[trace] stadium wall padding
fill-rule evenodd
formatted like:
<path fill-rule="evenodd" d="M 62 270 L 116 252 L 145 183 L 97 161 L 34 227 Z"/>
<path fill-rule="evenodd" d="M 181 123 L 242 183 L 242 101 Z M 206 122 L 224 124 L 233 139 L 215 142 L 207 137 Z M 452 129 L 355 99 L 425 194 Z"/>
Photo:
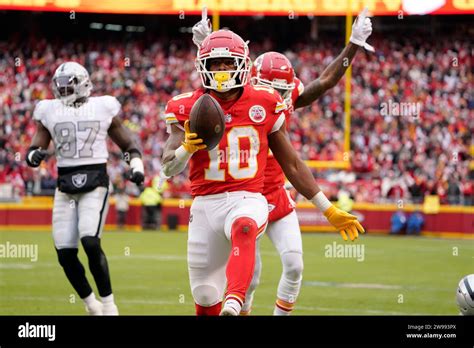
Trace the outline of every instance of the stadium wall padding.
<path fill-rule="evenodd" d="M 17 203 L 0 203 L 0 230 L 19 231 L 51 231 L 51 219 L 53 202 L 51 197 L 34 197 L 25 199 Z M 425 218 L 425 224 L 422 235 L 452 238 L 474 239 L 474 207 L 460 206 L 440 206 L 438 214 L 423 214 Z M 357 216 L 369 234 L 388 234 L 390 230 L 390 219 L 393 213 L 400 209 L 394 204 L 355 203 L 353 213 Z M 161 220 L 162 224 L 162 230 L 169 230 L 169 226 L 176 226 L 177 230 L 186 231 L 189 218 L 189 210 L 192 200 L 172 199 L 166 199 L 163 204 Z M 333 228 L 328 224 L 324 216 L 309 203 L 298 203 L 297 212 L 301 227 L 303 232 L 334 232 Z M 141 231 L 141 204 L 139 200 L 131 199 L 125 227 L 126 230 Z M 117 228 L 116 221 L 117 217 L 113 198 L 112 198 L 106 222 L 106 230 L 113 230 Z M 401 210 L 405 211 L 407 216 L 414 211 L 423 211 L 422 206 L 418 205 L 406 205 Z"/>

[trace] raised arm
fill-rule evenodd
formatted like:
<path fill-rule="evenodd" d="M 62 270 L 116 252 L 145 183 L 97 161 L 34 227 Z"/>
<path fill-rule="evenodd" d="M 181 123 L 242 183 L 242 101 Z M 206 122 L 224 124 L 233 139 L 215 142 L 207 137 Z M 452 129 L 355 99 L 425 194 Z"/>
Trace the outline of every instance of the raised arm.
<path fill-rule="evenodd" d="M 110 126 L 108 130 L 108 134 L 114 143 L 117 144 L 123 153 L 126 161 L 128 162 L 132 171 L 130 178 L 130 180 L 138 185 L 142 184 L 144 180 L 144 166 L 141 157 L 141 153 L 138 144 L 133 140 L 131 135 L 129 131 L 124 127 L 122 123 L 118 117 L 114 117 Z"/>
<path fill-rule="evenodd" d="M 366 43 L 367 38 L 372 34 L 372 26 L 370 18 L 367 17 L 368 9 L 364 8 L 354 22 L 350 39 L 347 45 L 334 61 L 329 64 L 323 72 L 320 77 L 310 83 L 305 89 L 303 93 L 296 101 L 294 107 L 296 109 L 309 105 L 316 100 L 328 90 L 335 86 L 346 72 L 356 54 L 359 47 L 362 47 L 370 51 L 374 51 L 373 47 Z"/>
<path fill-rule="evenodd" d="M 353 242 L 358 237 L 358 232 L 364 233 L 364 229 L 357 220 L 356 216 L 352 215 L 337 208 L 329 201 L 316 183 L 310 170 L 299 156 L 292 146 L 286 132 L 286 127 L 284 124 L 278 131 L 271 133 L 268 137 L 269 145 L 275 158 L 276 158 L 285 174 L 288 179 L 298 192 L 300 193 L 322 211 L 324 215 L 333 226 L 339 231 L 344 240 L 347 240 L 347 234 Z"/>
<path fill-rule="evenodd" d="M 315 101 L 328 90 L 334 87 L 342 77 L 351 63 L 356 54 L 359 47 L 353 43 L 349 43 L 338 56 L 335 60 L 334 60 L 326 67 L 321 76 L 310 83 L 306 86 L 304 92 L 299 96 L 294 105 L 295 109 L 307 106 Z"/>

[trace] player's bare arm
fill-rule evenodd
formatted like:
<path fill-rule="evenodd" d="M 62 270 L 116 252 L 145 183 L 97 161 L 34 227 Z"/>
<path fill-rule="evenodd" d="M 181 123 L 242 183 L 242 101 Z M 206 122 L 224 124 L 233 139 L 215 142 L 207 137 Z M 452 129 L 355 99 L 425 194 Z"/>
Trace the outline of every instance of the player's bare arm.
<path fill-rule="evenodd" d="M 136 143 L 132 138 L 129 132 L 123 125 L 119 119 L 116 116 L 112 121 L 112 122 L 108 130 L 108 134 L 114 143 L 117 144 L 123 153 L 127 153 L 130 155 L 130 159 L 137 158 L 141 158 L 140 153 L 138 149 L 138 145 Z"/>
<path fill-rule="evenodd" d="M 343 76 L 350 65 L 358 50 L 359 46 L 350 42 L 337 57 L 337 58 L 328 65 L 322 73 L 320 77 L 308 84 L 305 88 L 304 92 L 299 96 L 294 105 L 295 109 L 301 108 L 309 105 L 315 101 L 327 91 L 335 86 Z"/>
<path fill-rule="evenodd" d="M 123 125 L 119 118 L 114 117 L 108 130 L 108 134 L 114 143 L 118 145 L 121 150 L 125 155 L 126 162 L 129 162 L 132 172 L 130 178 L 131 181 L 139 185 L 144 181 L 144 167 L 143 163 L 141 159 L 141 153 L 139 149 L 138 145 L 132 138 L 129 132 Z"/>
<path fill-rule="evenodd" d="M 35 120 L 36 128 L 36 132 L 33 137 L 32 141 L 27 153 L 26 158 L 27 164 L 32 167 L 37 167 L 46 156 L 47 154 L 47 149 L 49 145 L 51 140 L 51 136 L 47 128 L 43 126 L 41 122 Z"/>
<path fill-rule="evenodd" d="M 173 124 L 174 125 L 170 125 L 171 129 L 170 134 L 164 146 L 163 155 L 163 164 L 173 160 L 175 157 L 175 152 L 177 148 L 181 145 L 185 138 L 185 134 L 182 129 L 180 129 L 177 125 Z"/>
<path fill-rule="evenodd" d="M 196 133 L 192 133 L 189 129 L 189 121 L 185 121 L 185 131 L 183 131 L 175 125 L 171 125 L 170 135 L 165 144 L 163 156 L 163 171 L 166 176 L 171 177 L 183 171 L 192 155 L 197 151 L 206 148 L 206 146 Z"/>
<path fill-rule="evenodd" d="M 276 158 L 288 179 L 299 193 L 309 200 L 311 200 L 317 193 L 321 191 L 319 187 L 316 183 L 310 170 L 299 156 L 293 147 L 287 135 L 286 128 L 287 127 L 283 126 L 279 130 L 270 134 L 268 138 L 269 145 L 275 158 Z"/>
<path fill-rule="evenodd" d="M 310 170 L 298 155 L 292 146 L 286 132 L 286 127 L 284 124 L 279 130 L 272 133 L 268 136 L 269 146 L 274 156 L 277 160 L 288 179 L 296 190 L 309 200 L 323 212 L 328 221 L 340 232 L 344 240 L 347 240 L 347 234 L 352 241 L 358 238 L 358 232 L 364 233 L 364 229 L 355 216 L 336 208 L 326 197 L 315 182 L 314 178 Z"/>
<path fill-rule="evenodd" d="M 364 8 L 354 22 L 352 29 L 352 33 L 348 44 L 333 62 L 330 63 L 323 72 L 320 77 L 310 83 L 305 89 L 303 93 L 296 101 L 294 105 L 295 109 L 309 105 L 316 100 L 328 90 L 334 87 L 342 77 L 352 62 L 359 48 L 362 47 L 370 51 L 374 51 L 373 47 L 366 43 L 367 38 L 371 35 L 372 29 L 371 19 L 367 17 L 368 9 Z"/>

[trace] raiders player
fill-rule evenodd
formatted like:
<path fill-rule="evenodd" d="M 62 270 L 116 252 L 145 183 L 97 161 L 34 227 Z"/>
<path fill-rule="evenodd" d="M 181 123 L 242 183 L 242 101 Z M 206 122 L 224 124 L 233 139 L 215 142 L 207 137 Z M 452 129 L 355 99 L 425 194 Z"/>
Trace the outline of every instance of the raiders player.
<path fill-rule="evenodd" d="M 144 180 L 144 167 L 138 147 L 122 124 L 117 116 L 121 107 L 116 98 L 111 96 L 90 97 L 92 86 L 87 70 L 76 62 L 65 62 L 58 67 L 53 77 L 52 88 L 56 99 L 39 101 L 32 115 L 38 128 L 27 153 L 26 161 L 30 167 L 38 167 L 47 154 L 47 149 L 51 140 L 54 144 L 58 170 L 58 186 L 55 192 L 52 225 L 54 242 L 59 262 L 72 286 L 85 303 L 87 312 L 92 315 L 118 315 L 118 310 L 113 297 L 107 259 L 101 247 L 100 239 L 108 211 L 109 179 L 106 168 L 108 153 L 106 143 L 107 134 L 120 147 L 131 168 L 130 180 L 140 186 Z M 83 246 L 89 262 L 89 267 L 97 286 L 102 302 L 98 301 L 85 275 L 85 269 L 77 257 L 79 240 Z"/>

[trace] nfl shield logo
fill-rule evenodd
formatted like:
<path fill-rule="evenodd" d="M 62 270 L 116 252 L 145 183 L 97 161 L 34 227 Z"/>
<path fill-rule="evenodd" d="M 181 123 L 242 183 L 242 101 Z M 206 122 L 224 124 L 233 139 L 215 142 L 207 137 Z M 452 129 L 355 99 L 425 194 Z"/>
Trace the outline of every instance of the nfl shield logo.
<path fill-rule="evenodd" d="M 84 186 L 87 180 L 87 174 L 77 174 L 72 176 L 72 182 L 75 187 L 80 188 Z"/>
<path fill-rule="evenodd" d="M 265 119 L 266 115 L 265 109 L 262 106 L 258 105 L 253 105 L 249 110 L 249 116 L 252 121 L 256 123 L 260 123 L 261 122 Z"/>

